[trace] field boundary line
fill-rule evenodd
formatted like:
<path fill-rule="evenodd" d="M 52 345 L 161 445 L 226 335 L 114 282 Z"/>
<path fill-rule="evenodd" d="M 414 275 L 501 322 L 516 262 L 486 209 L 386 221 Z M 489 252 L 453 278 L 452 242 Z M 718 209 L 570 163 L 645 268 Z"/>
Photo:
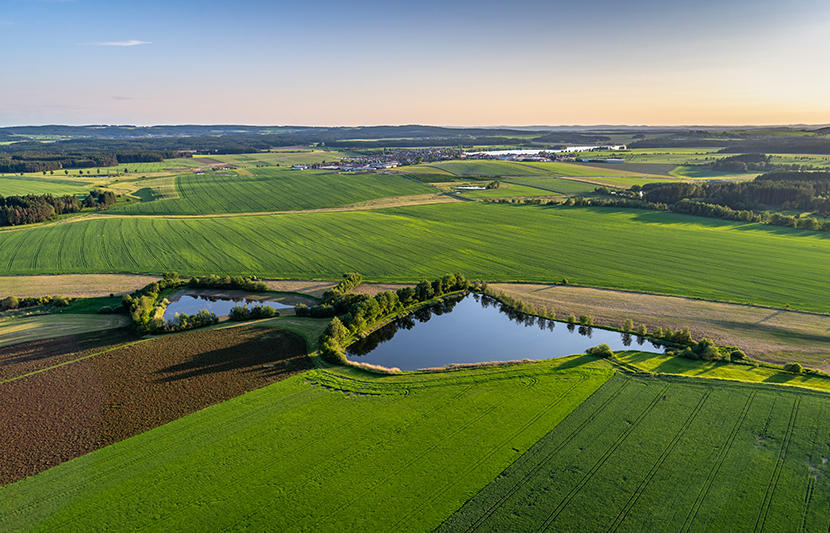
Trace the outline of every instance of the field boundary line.
<path fill-rule="evenodd" d="M 695 420 L 710 396 L 711 391 L 707 391 L 701 398 L 696 406 L 681 428 L 663 452 L 634 492 L 620 513 L 607 531 L 610 533 L 616 532 L 629 513 L 667 458 L 672 452 L 687 430 Z"/>
<path fill-rule="evenodd" d="M 582 377 L 572 387 L 560 394 L 550 402 L 522 426 L 504 439 L 487 454 L 481 458 L 453 480 L 449 483 L 445 484 L 441 489 L 433 494 L 416 508 L 412 510 L 390 527 L 390 530 L 398 530 L 402 523 L 406 522 L 410 516 L 414 515 L 423 507 L 430 504 L 449 490 L 485 462 L 499 450 L 518 435 L 522 433 L 534 424 L 554 406 L 558 404 L 564 398 L 573 390 L 580 385 L 584 383 L 587 378 Z"/>
<path fill-rule="evenodd" d="M 468 532 L 473 531 L 488 519 L 511 497 L 523 486 L 525 482 L 538 472 L 553 456 L 557 454 L 568 444 L 601 412 L 627 388 L 631 384 L 631 380 L 626 380 L 607 398 L 598 406 L 560 443 L 519 480 L 515 482 L 511 488 L 500 498 L 478 519 L 469 527 L 465 530 Z M 526 454 L 532 450 L 524 453 Z"/>
<path fill-rule="evenodd" d="M 791 411 L 787 429 L 775 466 L 772 476 L 771 476 L 759 514 L 756 520 L 754 531 L 758 532 L 764 529 L 765 524 L 776 488 L 782 472 L 788 449 L 792 436 L 801 401 L 801 397 L 797 397 L 794 403 Z"/>
<path fill-rule="evenodd" d="M 119 349 L 133 346 L 144 341 L 144 339 L 136 341 L 134 341 L 114 347 L 98 352 L 75 359 L 37 370 L 16 376 L 0 381 L 0 386 L 17 380 L 35 375 L 81 361 Z"/>
<path fill-rule="evenodd" d="M 758 391 L 753 390 L 748 397 L 743 409 L 718 456 L 714 465 L 710 470 L 704 485 L 699 492 L 680 530 L 681 533 L 685 533 L 689 530 L 697 515 L 724 461 L 728 452 L 732 445 L 749 411 L 750 406 Z"/>
<path fill-rule="evenodd" d="M 670 384 L 666 384 L 660 391 L 646 408 L 641 412 L 637 418 L 617 439 L 596 462 L 549 515 L 545 520 L 535 531 L 544 531 L 552 524 L 563 510 L 569 505 L 572 500 L 593 477 L 605 463 L 608 459 L 650 413 L 666 394 L 666 391 L 670 388 Z"/>

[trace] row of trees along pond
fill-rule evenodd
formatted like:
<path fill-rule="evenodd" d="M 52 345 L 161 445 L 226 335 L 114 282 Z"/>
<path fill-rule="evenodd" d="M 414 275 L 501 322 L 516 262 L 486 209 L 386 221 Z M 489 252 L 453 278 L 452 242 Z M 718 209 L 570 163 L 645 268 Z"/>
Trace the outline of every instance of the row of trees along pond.
<path fill-rule="evenodd" d="M 337 364 L 345 364 L 346 358 L 340 343 L 350 335 L 361 332 L 371 325 L 408 307 L 452 292 L 469 289 L 472 285 L 461 273 L 445 275 L 433 281 L 422 280 L 414 287 L 403 287 L 395 291 L 386 291 L 373 296 L 365 294 L 341 293 L 333 299 L 326 299 L 319 305 L 310 307 L 300 304 L 295 307 L 295 315 L 323 318 L 332 317 L 330 324 L 320 338 L 321 354 L 324 360 Z"/>
<path fill-rule="evenodd" d="M 218 318 L 214 313 L 204 310 L 194 315 L 179 314 L 175 317 L 166 321 L 157 315 L 166 304 L 165 300 L 161 300 L 160 293 L 165 290 L 184 287 L 193 288 L 209 288 L 231 290 L 243 290 L 261 292 L 267 291 L 269 286 L 255 277 L 221 277 L 214 275 L 202 277 L 193 277 L 188 281 L 180 280 L 177 272 L 164 273 L 163 278 L 131 293 L 123 296 L 121 309 L 103 309 L 99 312 L 123 312 L 129 314 L 136 332 L 141 333 L 162 333 L 196 328 L 218 323 Z M 270 312 L 262 308 L 253 315 L 249 313 L 247 319 L 260 318 L 271 318 Z M 273 308 L 264 305 L 268 310 Z"/>

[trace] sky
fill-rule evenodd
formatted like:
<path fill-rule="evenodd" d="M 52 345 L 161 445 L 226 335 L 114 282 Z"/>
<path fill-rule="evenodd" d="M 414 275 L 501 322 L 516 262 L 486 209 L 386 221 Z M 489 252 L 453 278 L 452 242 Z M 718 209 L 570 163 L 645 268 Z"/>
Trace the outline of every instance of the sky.
<path fill-rule="evenodd" d="M 55 124 L 229 124 L 335 126 L 341 125 L 424 124 L 445 126 L 618 125 L 777 125 L 830 123 L 830 3 L 826 0 L 686 0 L 637 0 L 578 2 L 522 0 L 507 2 L 454 0 L 388 1 L 375 0 L 298 2 L 243 0 L 234 1 L 0 0 L 0 126 Z"/>

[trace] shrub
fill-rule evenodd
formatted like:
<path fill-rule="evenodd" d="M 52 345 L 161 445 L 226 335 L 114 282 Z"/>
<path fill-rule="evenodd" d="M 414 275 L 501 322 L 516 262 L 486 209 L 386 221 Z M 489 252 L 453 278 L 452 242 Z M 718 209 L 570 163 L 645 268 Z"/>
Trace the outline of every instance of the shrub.
<path fill-rule="evenodd" d="M 804 371 L 803 367 L 798 363 L 786 363 L 783 368 L 784 371 L 796 374 L 802 374 Z"/>
<path fill-rule="evenodd" d="M 730 360 L 733 362 L 737 361 L 744 360 L 746 357 L 745 353 L 738 349 L 731 352 L 730 356 Z"/>
<path fill-rule="evenodd" d="M 584 315 L 580 315 L 579 320 L 580 325 L 587 326 L 592 326 L 593 324 L 593 318 L 591 315 L 587 315 L 583 314 Z"/>
<path fill-rule="evenodd" d="M 575 324 L 576 320 L 576 317 L 572 314 L 570 314 L 567 319 L 567 322 L 570 324 Z"/>
<path fill-rule="evenodd" d="M 321 357 L 326 361 L 333 364 L 344 365 L 347 361 L 345 354 L 338 345 L 331 343 L 324 343 L 321 349 Z"/>
<path fill-rule="evenodd" d="M 647 328 L 645 324 L 640 324 L 637 329 L 637 334 L 641 336 L 643 336 L 647 334 Z"/>
<path fill-rule="evenodd" d="M 248 320 L 251 314 L 249 310 L 246 306 L 240 305 L 236 305 L 230 310 L 229 315 L 229 320 L 234 321 L 241 321 Z"/>
<path fill-rule="evenodd" d="M 662 338 L 663 336 L 663 331 L 661 327 L 658 327 L 654 329 L 652 335 L 656 338 Z"/>
<path fill-rule="evenodd" d="M 14 296 L 10 296 L 1 301 L 0 304 L 5 309 L 17 309 L 19 305 L 19 299 Z"/>
<path fill-rule="evenodd" d="M 622 329 L 624 332 L 629 333 L 633 328 L 633 321 L 630 319 L 626 319 L 623 324 Z"/>
<path fill-rule="evenodd" d="M 69 297 L 59 296 L 54 296 L 52 299 L 53 304 L 57 307 L 65 307 L 69 305 L 71 299 Z"/>
<path fill-rule="evenodd" d="M 250 319 L 264 319 L 271 318 L 279 316 L 279 312 L 274 308 L 268 305 L 255 305 L 250 311 Z"/>
<path fill-rule="evenodd" d="M 334 317 L 329 324 L 324 333 L 325 336 L 329 338 L 335 343 L 340 343 L 348 335 L 348 331 L 341 321 L 341 320 L 336 317 Z"/>
<path fill-rule="evenodd" d="M 602 343 L 586 350 L 587 354 L 605 358 L 613 357 L 615 355 L 608 345 L 604 343 Z"/>

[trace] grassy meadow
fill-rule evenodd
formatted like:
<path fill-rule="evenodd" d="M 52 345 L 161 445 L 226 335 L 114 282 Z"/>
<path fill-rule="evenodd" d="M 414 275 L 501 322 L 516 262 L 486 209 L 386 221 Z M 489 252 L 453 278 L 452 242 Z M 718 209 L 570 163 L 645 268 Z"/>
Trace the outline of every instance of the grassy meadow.
<path fill-rule="evenodd" d="M 111 329 L 125 327 L 129 322 L 127 317 L 119 315 L 69 314 L 52 314 L 19 318 L 10 320 L 0 321 L 0 347 L 25 342 Z"/>
<path fill-rule="evenodd" d="M 110 209 L 111 213 L 173 215 L 190 215 L 314 209 L 338 206 L 385 197 L 421 194 L 435 192 L 434 188 L 401 176 L 384 174 L 338 174 L 330 172 L 309 170 L 300 171 L 272 167 L 250 169 L 251 176 L 210 172 L 203 174 L 186 174 L 175 177 L 175 198 L 169 189 L 169 185 L 150 185 L 141 190 L 149 189 L 149 202 L 122 204 Z"/>
<path fill-rule="evenodd" d="M 827 531 L 830 520 L 826 502 L 830 496 L 830 478 L 827 473 L 830 397 L 768 386 L 695 380 L 635 378 L 617 375 L 443 525 L 442 531 L 692 531 Z"/>
<path fill-rule="evenodd" d="M 785 306 L 817 311 L 828 311 L 823 289 L 830 273 L 830 239 L 826 233 L 633 209 L 585 208 L 490 204 L 471 202 L 366 211 L 181 219 L 130 217 L 100 217 L 62 224 L 0 232 L 0 274 L 9 275 L 53 273 L 160 272 L 174 270 L 183 275 L 222 274 L 304 279 L 338 279 L 343 272 L 360 271 L 366 280 L 411 282 L 434 277 L 436 272 L 461 272 L 471 279 L 534 281 L 550 282 L 565 278 L 575 284 Z"/>
<path fill-rule="evenodd" d="M 63 179 L 59 177 L 48 177 L 40 175 L 43 177 L 23 176 L 14 176 L 0 177 L 0 195 L 5 196 L 14 196 L 12 195 L 24 196 L 30 194 L 40 195 L 47 194 L 52 194 L 53 196 L 76 195 L 80 198 L 88 195 L 93 183 L 90 181 Z"/>
<path fill-rule="evenodd" d="M 594 167 L 587 164 L 564 163 L 558 162 L 549 163 L 533 162 L 521 162 L 490 160 L 465 160 L 440 162 L 400 167 L 399 172 L 416 176 L 420 173 L 427 174 L 437 174 L 446 173 L 457 176 L 500 176 L 504 177 L 521 176 L 584 177 L 620 176 L 634 177 L 636 175 L 626 171 L 622 165 L 609 169 Z"/>
<path fill-rule="evenodd" d="M 567 364 L 549 362 L 531 365 L 481 368 L 442 374 L 411 374 L 383 377 L 342 369 L 342 375 L 322 370 L 314 370 L 230 400 L 9 485 L 0 489 L 0 529 L 6 532 L 123 530 L 196 531 L 225 529 L 270 530 L 386 530 L 431 531 L 561 421 L 612 376 L 609 370 L 585 368 L 562 369 Z"/>

